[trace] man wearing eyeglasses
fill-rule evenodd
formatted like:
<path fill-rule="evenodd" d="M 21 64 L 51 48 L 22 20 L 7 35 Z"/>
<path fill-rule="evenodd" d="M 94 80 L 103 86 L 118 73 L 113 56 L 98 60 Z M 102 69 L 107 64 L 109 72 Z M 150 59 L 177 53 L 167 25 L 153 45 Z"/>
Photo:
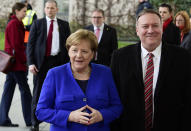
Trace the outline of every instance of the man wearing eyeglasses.
<path fill-rule="evenodd" d="M 96 63 L 105 65 L 109 66 L 110 65 L 111 57 L 113 51 L 118 48 L 117 37 L 116 30 L 113 28 L 105 24 L 104 21 L 105 20 L 104 11 L 100 9 L 95 9 L 92 13 L 92 25 L 87 26 L 85 29 L 89 30 L 93 32 L 94 32 L 98 40 L 98 48 L 94 61 Z"/>

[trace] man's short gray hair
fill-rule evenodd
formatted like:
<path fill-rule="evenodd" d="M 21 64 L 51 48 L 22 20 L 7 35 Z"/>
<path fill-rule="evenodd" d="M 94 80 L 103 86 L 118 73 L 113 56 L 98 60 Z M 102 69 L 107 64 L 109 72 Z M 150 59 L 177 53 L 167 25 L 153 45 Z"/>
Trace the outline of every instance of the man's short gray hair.
<path fill-rule="evenodd" d="M 162 22 L 162 19 L 159 13 L 156 11 L 152 9 L 144 9 L 137 15 L 136 20 L 136 25 L 140 17 L 146 14 L 154 14 L 158 16 L 161 22 Z"/>

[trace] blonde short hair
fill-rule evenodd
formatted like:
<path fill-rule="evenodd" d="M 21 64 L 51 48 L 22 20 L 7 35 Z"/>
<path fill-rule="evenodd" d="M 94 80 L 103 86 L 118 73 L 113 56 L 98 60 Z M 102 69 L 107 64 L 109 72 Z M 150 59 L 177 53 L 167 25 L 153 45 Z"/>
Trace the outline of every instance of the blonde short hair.
<path fill-rule="evenodd" d="M 81 40 L 85 40 L 89 41 L 91 50 L 94 52 L 98 51 L 97 50 L 98 45 L 98 41 L 97 38 L 92 31 L 89 31 L 84 29 L 80 29 L 70 35 L 67 39 L 66 42 L 66 47 L 68 51 L 72 45 L 76 45 L 81 43 L 80 42 Z"/>

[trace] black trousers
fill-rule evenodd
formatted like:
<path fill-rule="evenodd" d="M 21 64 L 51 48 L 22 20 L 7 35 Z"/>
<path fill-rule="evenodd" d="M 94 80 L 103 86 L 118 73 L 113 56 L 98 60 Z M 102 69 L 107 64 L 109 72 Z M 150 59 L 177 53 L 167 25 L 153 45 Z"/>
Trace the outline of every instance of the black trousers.
<path fill-rule="evenodd" d="M 5 80 L 4 88 L 1 100 L 0 109 L 0 124 L 10 124 L 12 123 L 9 117 L 9 111 L 11 106 L 12 98 L 13 98 L 16 84 L 20 85 L 19 86 L 19 89 L 21 94 L 21 98 L 22 108 L 24 119 L 27 126 L 31 125 L 31 108 L 30 108 L 32 96 L 30 90 L 29 86 L 27 82 L 27 74 L 29 73 L 22 71 L 15 71 L 13 72 L 9 72 L 6 76 L 6 82 Z"/>
<path fill-rule="evenodd" d="M 35 126 L 39 125 L 41 123 L 36 117 L 35 113 L 36 109 L 40 94 L 44 80 L 49 69 L 50 69 L 57 66 L 61 65 L 60 59 L 59 57 L 61 56 L 57 55 L 55 56 L 51 56 L 45 57 L 45 59 L 38 73 L 36 74 L 38 75 L 34 75 L 33 78 L 34 87 L 33 89 L 32 106 L 32 115 L 31 117 L 32 125 Z"/>

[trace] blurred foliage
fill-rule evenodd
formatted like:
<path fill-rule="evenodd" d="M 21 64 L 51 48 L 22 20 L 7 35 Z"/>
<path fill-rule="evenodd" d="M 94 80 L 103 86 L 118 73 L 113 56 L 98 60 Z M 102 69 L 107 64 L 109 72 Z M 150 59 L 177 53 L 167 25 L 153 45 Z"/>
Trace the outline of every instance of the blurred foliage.
<path fill-rule="evenodd" d="M 0 19 L 0 50 L 3 50 L 4 48 L 4 33 L 7 22 L 7 19 Z"/>
<path fill-rule="evenodd" d="M 72 33 L 79 29 L 84 28 L 82 25 L 77 22 L 73 20 L 73 21 L 70 22 L 70 28 Z"/>
<path fill-rule="evenodd" d="M 2 33 L 0 30 L 0 50 L 3 50 L 4 48 L 4 30 Z"/>
<path fill-rule="evenodd" d="M 118 41 L 118 48 L 121 48 L 132 44 L 136 44 L 135 43 L 124 41 Z"/>
<path fill-rule="evenodd" d="M 4 31 L 7 23 L 7 19 L 0 19 L 0 31 Z"/>
<path fill-rule="evenodd" d="M 175 14 L 179 11 L 181 10 L 185 10 L 186 11 L 190 14 L 191 0 L 150 0 L 150 3 L 155 7 L 153 8 L 158 9 L 158 6 L 163 3 L 167 3 L 171 5 L 174 11 L 174 15 Z"/>
<path fill-rule="evenodd" d="M 130 26 L 116 25 L 112 25 L 110 26 L 114 27 L 117 31 L 118 40 L 123 41 L 128 41 L 126 40 L 131 41 L 137 41 L 138 39 L 137 34 L 136 36 L 136 32 L 135 25 Z"/>

